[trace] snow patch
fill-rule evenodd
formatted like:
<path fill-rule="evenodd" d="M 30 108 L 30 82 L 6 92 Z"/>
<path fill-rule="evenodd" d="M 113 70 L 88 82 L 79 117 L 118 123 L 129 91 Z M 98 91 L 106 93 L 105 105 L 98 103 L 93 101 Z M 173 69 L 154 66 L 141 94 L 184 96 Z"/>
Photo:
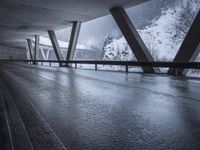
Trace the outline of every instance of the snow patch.
<path fill-rule="evenodd" d="M 40 44 L 43 45 L 47 46 L 52 47 L 52 44 L 49 38 L 45 37 L 42 37 L 41 35 L 40 40 Z M 65 41 L 58 40 L 59 46 L 64 49 L 67 49 L 69 45 L 69 42 L 65 42 Z M 83 49 L 90 50 L 92 49 L 88 46 L 80 44 L 77 44 L 77 49 L 81 49 L 85 50 Z"/>

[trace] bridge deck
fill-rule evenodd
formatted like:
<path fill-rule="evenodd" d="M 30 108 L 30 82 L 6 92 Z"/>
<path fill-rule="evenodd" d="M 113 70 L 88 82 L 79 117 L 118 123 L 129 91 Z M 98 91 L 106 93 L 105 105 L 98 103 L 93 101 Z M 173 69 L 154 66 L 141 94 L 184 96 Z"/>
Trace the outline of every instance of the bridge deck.
<path fill-rule="evenodd" d="M 97 71 L 87 70 L 78 70 L 63 68 L 53 68 L 21 64 L 10 64 L 0 63 L 0 78 L 4 81 L 10 92 L 21 115 L 25 125 L 28 124 L 24 118 L 31 108 L 38 113 L 54 132 L 60 141 L 64 144 L 67 149 L 79 150 L 98 149 L 106 150 L 139 149 L 200 149 L 200 96 L 199 92 L 200 86 L 200 80 L 194 79 L 179 78 L 160 75 L 138 74 L 128 74 L 116 72 Z M 29 137 L 33 133 L 26 127 Z M 19 96 L 20 92 L 25 97 L 24 99 Z"/>

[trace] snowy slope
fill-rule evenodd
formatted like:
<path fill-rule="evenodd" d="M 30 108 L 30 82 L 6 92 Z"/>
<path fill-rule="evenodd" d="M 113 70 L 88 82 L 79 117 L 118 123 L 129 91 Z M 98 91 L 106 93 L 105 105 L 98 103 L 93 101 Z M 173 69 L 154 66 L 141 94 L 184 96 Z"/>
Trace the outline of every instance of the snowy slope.
<path fill-rule="evenodd" d="M 119 40 L 115 40 L 111 43 L 105 47 L 104 48 L 105 53 L 103 57 L 104 60 L 113 60 L 117 61 L 121 60 L 122 61 L 133 60 L 134 58 L 133 54 L 130 49 L 130 48 L 127 43 L 124 37 L 120 38 Z"/>
<path fill-rule="evenodd" d="M 179 3 L 183 4 L 178 6 L 169 8 L 162 11 L 160 17 L 154 19 L 143 29 L 138 31 L 142 39 L 155 60 L 158 61 L 172 61 L 177 53 L 189 28 L 193 21 L 200 8 L 200 0 L 185 0 Z M 136 60 L 133 56 L 129 46 L 128 46 L 126 41 L 123 36 L 122 38 L 121 38 L 117 40 L 113 40 L 113 42 L 104 47 L 104 55 L 103 59 L 106 60 Z"/>
<path fill-rule="evenodd" d="M 179 14 L 180 10 L 180 8 L 171 9 L 173 8 L 163 11 L 159 19 L 155 20 L 153 20 L 151 25 L 142 30 L 139 31 L 139 33 L 147 47 L 151 53 L 155 60 L 162 61 L 172 61 L 176 54 L 183 40 L 184 39 L 179 40 L 179 42 L 173 41 L 172 41 L 170 37 L 171 36 L 170 34 L 174 32 L 173 29 L 174 24 L 176 21 L 177 15 Z"/>
<path fill-rule="evenodd" d="M 151 53 L 155 60 L 163 60 L 168 61 L 172 60 L 177 52 L 177 51 L 181 44 L 181 42 L 177 43 L 173 42 L 170 38 L 170 34 L 173 24 L 176 20 L 177 15 L 181 9 L 177 8 L 175 9 L 168 9 L 167 11 L 163 11 L 161 15 L 157 20 L 153 20 L 150 26 L 148 26 L 142 30 L 138 30 L 139 33 L 144 42 Z M 117 40 L 115 40 L 104 48 L 105 51 L 104 60 L 135 60 L 133 55 L 124 37 L 121 38 Z"/>

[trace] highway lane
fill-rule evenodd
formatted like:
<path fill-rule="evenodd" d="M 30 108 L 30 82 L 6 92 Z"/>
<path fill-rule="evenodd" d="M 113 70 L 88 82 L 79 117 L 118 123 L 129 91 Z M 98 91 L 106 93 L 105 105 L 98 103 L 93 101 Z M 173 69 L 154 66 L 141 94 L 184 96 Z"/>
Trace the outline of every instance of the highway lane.
<path fill-rule="evenodd" d="M 200 84 L 200 80 L 182 78 L 178 78 L 160 75 L 127 74 L 116 72 L 85 70 L 78 70 L 63 68 L 55 68 L 18 64 L 0 63 L 1 78 L 9 85 L 25 95 L 58 136 L 67 149 L 80 150 L 93 149 L 97 149 L 101 150 L 106 149 L 113 149 L 117 150 L 126 149 L 200 149 L 200 96 L 199 92 Z"/>

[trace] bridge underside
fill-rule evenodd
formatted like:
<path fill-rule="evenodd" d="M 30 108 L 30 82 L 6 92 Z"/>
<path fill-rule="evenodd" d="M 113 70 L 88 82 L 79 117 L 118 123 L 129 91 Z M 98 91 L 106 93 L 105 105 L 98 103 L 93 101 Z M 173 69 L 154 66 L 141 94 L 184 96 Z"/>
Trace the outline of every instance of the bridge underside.
<path fill-rule="evenodd" d="M 53 150 L 64 150 L 68 149 L 77 150 L 86 150 L 95 149 L 99 150 L 148 149 L 185 149 L 200 150 L 200 81 L 199 79 L 150 74 L 130 74 L 111 72 L 103 72 L 87 70 L 77 70 L 69 68 L 60 68 L 64 66 L 69 66 L 73 59 L 78 39 L 81 23 L 106 15 L 111 14 L 115 20 L 136 58 L 140 62 L 127 62 L 130 63 L 139 63 L 145 73 L 160 73 L 159 67 L 163 65 L 170 65 L 169 74 L 183 75 L 184 69 L 200 69 L 200 63 L 193 62 L 199 53 L 200 33 L 200 13 L 199 11 L 177 55 L 174 59 L 174 64 L 170 62 L 155 62 L 148 49 L 141 38 L 126 12 L 125 8 L 139 4 L 149 0 L 32 0 L 1 0 L 0 5 L 0 45 L 4 45 L 13 47 L 26 48 L 29 60 L 24 61 L 29 62 L 36 65 L 29 65 L 21 63 L 0 62 L 0 150 L 38 150 L 42 149 Z M 42 61 L 38 60 L 39 46 L 40 41 L 39 34 L 48 33 L 58 62 L 61 67 L 43 67 L 35 64 Z M 67 56 L 63 56 L 55 32 L 55 30 L 70 26 L 73 25 L 69 43 Z M 127 73 L 130 65 L 125 64 Z M 93 63 L 97 70 L 97 60 Z"/>
<path fill-rule="evenodd" d="M 76 70 L 64 68 L 54 68 L 20 64 L 0 63 L 0 69 L 1 86 L 0 95 L 0 106 L 5 110 L 13 137 L 15 137 L 14 146 L 22 144 L 30 149 L 31 145 L 35 149 L 39 149 L 42 147 L 48 149 L 71 149 L 75 150 L 102 149 L 110 150 L 135 149 L 187 149 L 200 150 L 200 97 L 199 92 L 200 84 L 200 80 L 187 79 L 180 77 L 178 78 L 167 76 L 145 74 L 130 74 L 84 70 Z M 3 146 L 2 141 L 9 144 L 9 137 L 4 127 L 0 129 L 2 134 L 0 134 L 0 146 Z M 30 145 L 23 143 L 22 132 L 30 139 Z M 20 128 L 20 121 L 25 128 Z M 18 120 L 15 118 L 18 113 Z M 3 126 L 3 120 L 0 125 Z"/>
<path fill-rule="evenodd" d="M 133 6 L 147 1 L 149 0 L 108 0 L 110 1 L 104 0 L 33 0 L 0 0 L 0 22 L 1 20 L 0 27 L 0 44 L 11 46 L 15 46 L 24 47 L 25 43 L 25 39 L 29 38 L 33 38 L 34 35 L 38 35 L 45 34 L 47 30 L 55 30 L 65 28 L 70 25 L 75 21 L 85 22 L 102 16 L 108 15 L 111 8 L 118 6 L 124 7 L 128 7 Z"/>
<path fill-rule="evenodd" d="M 135 0 L 131 1 L 127 0 L 120 1 L 110 0 L 112 1 L 98 0 L 93 1 L 89 0 L 77 0 L 73 1 L 67 0 L 60 0 L 56 1 L 52 0 L 45 1 L 35 0 L 34 2 L 25 0 L 11 1 L 4 0 L 0 2 L 0 21 L 1 19 L 0 28 L 0 45 L 26 48 L 27 52 L 27 59 L 34 60 L 33 64 L 37 64 L 38 56 L 40 48 L 39 47 L 40 40 L 39 35 L 43 34 L 48 32 L 56 57 L 58 61 L 64 60 L 68 61 L 73 60 L 81 27 L 81 23 L 103 16 L 110 14 L 112 15 L 137 60 L 141 62 L 153 62 L 155 61 L 128 15 L 127 14 L 125 8 L 146 2 L 147 0 Z M 190 28 L 178 52 L 173 61 L 176 63 L 186 63 L 193 62 L 199 54 L 200 50 L 199 46 L 200 40 L 199 28 L 200 24 L 200 12 L 198 12 L 195 19 Z M 68 27 L 68 26 L 72 26 L 71 35 L 67 52 L 67 56 L 63 56 L 55 33 L 55 30 Z M 189 68 L 170 68 L 167 74 L 174 75 L 186 75 Z M 145 73 L 160 73 L 160 69 L 157 67 L 141 66 Z M 8 58 L 10 54 L 8 53 L 5 58 Z M 33 47 L 33 42 L 36 45 Z M 63 64 L 59 65 L 63 67 Z M 69 66 L 67 63 L 65 66 Z M 198 65 L 196 69 L 199 69 Z M 32 39 L 35 38 L 35 41 Z"/>

